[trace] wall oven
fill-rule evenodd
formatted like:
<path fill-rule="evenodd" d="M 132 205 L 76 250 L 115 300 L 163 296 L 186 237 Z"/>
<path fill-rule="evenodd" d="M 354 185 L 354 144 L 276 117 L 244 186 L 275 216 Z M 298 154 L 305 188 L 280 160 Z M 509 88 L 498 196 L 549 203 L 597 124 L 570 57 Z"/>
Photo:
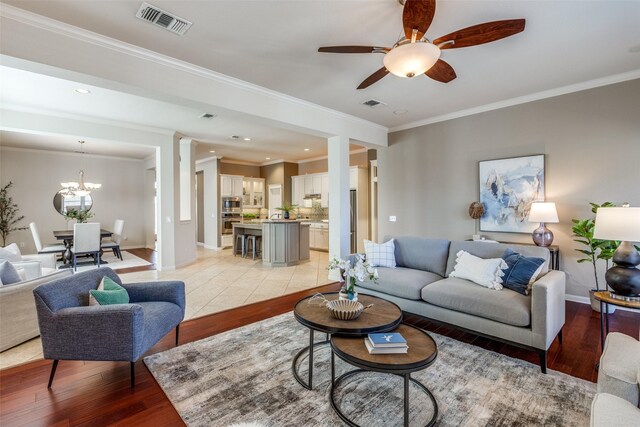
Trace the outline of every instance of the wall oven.
<path fill-rule="evenodd" d="M 242 223 L 242 217 L 240 213 L 236 213 L 222 212 L 222 222 L 221 233 L 224 235 L 233 234 L 233 223 Z"/>
<path fill-rule="evenodd" d="M 242 197 L 223 197 L 222 202 L 221 211 L 224 213 L 242 213 Z"/>

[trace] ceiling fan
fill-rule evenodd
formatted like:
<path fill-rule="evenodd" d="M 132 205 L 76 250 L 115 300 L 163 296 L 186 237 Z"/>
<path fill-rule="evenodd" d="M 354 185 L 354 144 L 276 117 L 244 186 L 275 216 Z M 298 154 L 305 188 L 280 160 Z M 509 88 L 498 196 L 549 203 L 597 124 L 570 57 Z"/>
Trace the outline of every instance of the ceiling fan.
<path fill-rule="evenodd" d="M 473 46 L 491 42 L 522 32 L 525 27 L 525 19 L 516 19 L 487 22 L 462 29 L 430 41 L 424 36 L 430 26 L 435 14 L 436 0 L 406 0 L 404 4 L 403 17 L 404 37 L 391 47 L 361 46 L 338 46 L 320 47 L 317 52 L 338 53 L 380 53 L 384 54 L 383 62 L 384 66 L 365 79 L 356 89 L 363 89 L 377 82 L 390 72 L 401 77 L 411 78 L 419 74 L 424 74 L 433 79 L 443 83 L 448 83 L 456 78 L 456 73 L 450 65 L 440 58 L 441 50 Z"/>

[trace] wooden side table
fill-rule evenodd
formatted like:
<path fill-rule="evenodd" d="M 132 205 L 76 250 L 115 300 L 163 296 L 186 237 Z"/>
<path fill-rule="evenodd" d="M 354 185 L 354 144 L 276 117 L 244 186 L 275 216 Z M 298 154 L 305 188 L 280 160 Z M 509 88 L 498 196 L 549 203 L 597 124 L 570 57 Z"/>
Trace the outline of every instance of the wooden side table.
<path fill-rule="evenodd" d="M 640 311 L 640 301 L 630 301 L 617 298 L 611 296 L 611 292 L 607 291 L 594 292 L 594 298 L 600 302 L 601 332 L 601 348 L 604 352 L 604 348 L 606 336 L 609 332 L 608 306 L 609 304 L 632 309 Z"/>

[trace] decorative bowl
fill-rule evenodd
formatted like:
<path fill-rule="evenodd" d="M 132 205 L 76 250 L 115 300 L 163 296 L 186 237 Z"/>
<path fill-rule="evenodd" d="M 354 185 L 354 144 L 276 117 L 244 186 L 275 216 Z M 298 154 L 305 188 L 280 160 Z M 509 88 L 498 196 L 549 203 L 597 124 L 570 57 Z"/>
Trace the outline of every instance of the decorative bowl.
<path fill-rule="evenodd" d="M 330 312 L 332 316 L 339 320 L 353 320 L 359 317 L 365 308 L 360 302 L 348 300 L 335 300 L 327 302 L 327 307 Z"/>

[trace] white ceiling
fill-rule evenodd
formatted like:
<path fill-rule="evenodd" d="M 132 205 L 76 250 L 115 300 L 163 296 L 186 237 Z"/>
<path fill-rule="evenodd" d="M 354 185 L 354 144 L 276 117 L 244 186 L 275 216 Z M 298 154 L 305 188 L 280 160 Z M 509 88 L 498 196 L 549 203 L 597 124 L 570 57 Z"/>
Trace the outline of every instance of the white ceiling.
<path fill-rule="evenodd" d="M 184 37 L 178 36 L 135 18 L 141 0 L 103 1 L 34 1 L 4 0 L 9 4 L 220 72 L 250 82 L 390 127 L 394 127 L 492 103 L 640 69 L 640 1 L 440 1 L 431 27 L 426 35 L 431 39 L 470 25 L 499 19 L 526 18 L 527 26 L 523 33 L 486 45 L 444 51 L 442 57 L 454 67 L 459 78 L 448 84 L 442 84 L 422 76 L 411 79 L 402 79 L 391 75 L 367 89 L 359 91 L 355 89 L 362 80 L 382 66 L 382 56 L 373 54 L 355 55 L 318 54 L 317 47 L 329 45 L 354 44 L 391 46 L 400 34 L 402 8 L 396 0 L 335 1 L 219 1 L 153 0 L 149 2 L 195 23 Z M 371 97 L 388 103 L 387 107 L 371 109 L 360 104 Z M 394 115 L 393 110 L 409 110 L 405 115 Z"/>

